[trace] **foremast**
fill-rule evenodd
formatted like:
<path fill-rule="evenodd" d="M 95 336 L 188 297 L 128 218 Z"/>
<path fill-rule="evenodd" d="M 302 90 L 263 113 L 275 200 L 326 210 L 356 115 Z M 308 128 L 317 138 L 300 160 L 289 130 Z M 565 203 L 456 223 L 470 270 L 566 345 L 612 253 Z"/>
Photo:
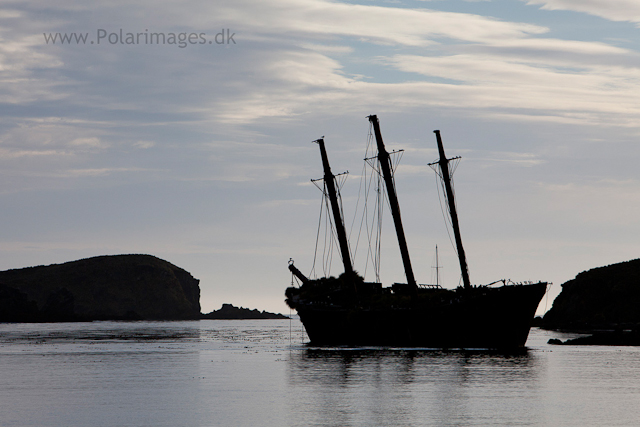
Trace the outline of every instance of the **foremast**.
<path fill-rule="evenodd" d="M 408 285 L 410 286 L 413 294 L 417 294 L 418 287 L 414 275 L 412 268 L 405 236 L 401 219 L 400 210 L 391 169 L 391 162 L 383 142 L 378 119 L 376 115 L 370 115 L 368 118 L 373 127 L 378 150 L 378 160 L 382 171 L 383 177 L 387 190 L 388 198 L 397 236 Z"/>
<path fill-rule="evenodd" d="M 331 171 L 325 147 L 323 138 L 313 141 L 318 144 L 320 148 L 321 155 L 324 172 L 324 181 L 330 201 L 331 208 L 333 213 L 334 223 L 338 239 L 345 272 L 349 278 L 355 276 L 352 264 L 347 237 L 342 214 L 338 200 L 337 190 L 335 184 L 335 177 Z"/>
<path fill-rule="evenodd" d="M 441 171 L 441 178 L 444 184 L 452 226 L 454 233 L 463 282 L 465 290 L 471 287 L 467 263 L 464 249 L 462 243 L 456 207 L 454 194 L 451 181 L 451 176 L 449 168 L 449 162 L 459 157 L 448 159 L 446 158 L 439 130 L 433 130 L 436 135 L 439 155 L 441 159 L 431 164 L 439 164 Z"/>

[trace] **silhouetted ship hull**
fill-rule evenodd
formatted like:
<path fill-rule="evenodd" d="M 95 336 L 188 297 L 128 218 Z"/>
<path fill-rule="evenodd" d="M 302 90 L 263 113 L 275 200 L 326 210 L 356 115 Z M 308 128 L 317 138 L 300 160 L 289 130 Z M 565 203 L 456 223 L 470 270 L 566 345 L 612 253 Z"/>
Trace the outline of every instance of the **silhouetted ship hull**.
<path fill-rule="evenodd" d="M 350 345 L 437 348 L 519 348 L 524 346 L 538 305 L 546 291 L 546 282 L 526 285 L 509 285 L 496 288 L 476 287 L 469 290 L 421 289 L 414 307 L 406 297 L 392 295 L 374 294 L 366 299 L 379 306 L 364 306 L 342 307 L 304 301 L 305 288 L 289 288 L 289 305 L 297 310 L 312 345 Z M 384 307 L 403 303 L 409 306 L 400 308 Z M 322 286 L 311 282 L 302 286 Z"/>
<path fill-rule="evenodd" d="M 462 245 L 449 164 L 452 159 L 446 158 L 439 131 L 435 131 L 440 159 L 430 165 L 441 178 L 454 235 L 461 271 L 463 285 L 454 290 L 443 289 L 439 286 L 418 285 L 414 276 L 401 219 L 390 158 L 382 140 L 377 116 L 369 116 L 377 146 L 378 170 L 387 190 L 386 194 L 393 219 L 407 282 L 383 288 L 380 283 L 365 282 L 353 269 L 335 178 L 330 169 L 323 139 L 318 139 L 324 171 L 324 192 L 330 203 L 336 235 L 345 272 L 341 276 L 309 280 L 290 261 L 289 269 L 303 284 L 299 287 L 289 287 L 285 292 L 287 304 L 297 311 L 310 339 L 311 345 L 382 346 L 438 348 L 476 348 L 507 349 L 520 348 L 525 345 L 536 309 L 546 291 L 547 283 L 508 284 L 503 279 L 504 287 L 471 286 L 465 252 Z"/>

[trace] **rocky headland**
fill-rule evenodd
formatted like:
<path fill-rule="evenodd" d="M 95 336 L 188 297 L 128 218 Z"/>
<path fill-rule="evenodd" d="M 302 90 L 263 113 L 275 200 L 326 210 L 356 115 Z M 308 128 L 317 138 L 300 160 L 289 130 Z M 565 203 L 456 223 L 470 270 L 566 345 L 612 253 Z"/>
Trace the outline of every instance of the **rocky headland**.
<path fill-rule="evenodd" d="M 640 259 L 629 261 L 592 269 L 579 274 L 573 279 L 563 284 L 561 292 L 555 300 L 552 307 L 545 315 L 543 319 L 543 327 L 549 329 L 558 329 L 576 331 L 589 331 L 607 329 L 628 329 L 640 326 Z"/>
<path fill-rule="evenodd" d="M 200 318 L 200 294 L 199 281 L 186 271 L 166 261 L 150 255 L 115 255 L 89 258 L 65 263 L 9 270 L 0 272 L 0 322 L 38 322 L 116 320 L 183 320 Z"/>
<path fill-rule="evenodd" d="M 573 279 L 563 284 L 561 292 L 555 300 L 552 307 L 545 315 L 541 323 L 542 328 L 594 334 L 588 337 L 582 337 L 563 343 L 556 339 L 552 344 L 611 345 L 640 345 L 640 259 L 636 259 L 593 269 L 580 273 Z"/>

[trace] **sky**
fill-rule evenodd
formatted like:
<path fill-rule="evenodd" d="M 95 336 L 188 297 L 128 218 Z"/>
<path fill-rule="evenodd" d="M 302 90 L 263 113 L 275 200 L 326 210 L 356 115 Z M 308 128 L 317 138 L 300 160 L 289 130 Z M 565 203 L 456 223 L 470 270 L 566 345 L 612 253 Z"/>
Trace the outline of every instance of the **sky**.
<path fill-rule="evenodd" d="M 634 0 L 337 1 L 317 0 L 278 0 L 97 2 L 21 0 L 2 2 L 0 14 L 0 269 L 45 265 L 107 254 L 149 253 L 183 268 L 200 280 L 202 311 L 209 312 L 226 303 L 288 314 L 283 292 L 292 280 L 286 265 L 290 257 L 304 274 L 311 273 L 322 195 L 309 180 L 323 177 L 319 151 L 311 142 L 323 136 L 334 173 L 349 171 L 341 191 L 347 228 L 358 221 L 358 197 L 369 130 L 368 115 L 377 114 L 388 150 L 404 150 L 395 178 L 411 258 L 418 283 L 432 283 L 436 244 L 443 286 L 453 288 L 459 284 L 459 266 L 443 220 L 434 173 L 426 164 L 438 159 L 433 130 L 440 129 L 448 156 L 462 156 L 455 178 L 459 217 L 472 283 L 485 284 L 501 279 L 554 282 L 537 313 L 550 309 L 564 282 L 589 269 L 640 257 L 640 144 L 640 3 Z M 380 278 L 385 285 L 405 280 L 389 213 L 383 221 Z M 366 261 L 356 257 L 355 268 L 374 281 Z M 330 274 L 341 274 L 341 262 L 333 260 Z"/>

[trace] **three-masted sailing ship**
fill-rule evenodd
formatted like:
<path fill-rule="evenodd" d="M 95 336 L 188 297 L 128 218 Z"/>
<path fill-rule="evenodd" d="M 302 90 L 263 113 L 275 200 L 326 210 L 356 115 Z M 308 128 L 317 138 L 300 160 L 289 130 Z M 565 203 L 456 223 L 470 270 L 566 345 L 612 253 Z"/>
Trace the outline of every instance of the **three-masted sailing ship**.
<path fill-rule="evenodd" d="M 368 116 L 374 132 L 377 148 L 377 160 L 385 185 L 406 277 L 406 283 L 396 283 L 389 287 L 383 287 L 381 283 L 364 281 L 354 270 L 342 213 L 337 193 L 335 177 L 331 171 L 323 138 L 318 140 L 324 172 L 324 179 L 345 272 L 338 277 L 326 277 L 310 280 L 290 262 L 289 269 L 302 283 L 299 287 L 293 286 L 286 289 L 286 303 L 297 312 L 313 345 L 382 346 L 436 348 L 475 348 L 508 349 L 524 347 L 538 305 L 546 291 L 547 282 L 512 284 L 504 281 L 502 286 L 473 286 L 470 281 L 465 252 L 462 243 L 449 167 L 450 159 L 446 158 L 440 132 L 435 131 L 440 160 L 431 164 L 442 178 L 462 276 L 462 285 L 455 289 L 445 289 L 439 286 L 419 287 L 414 275 L 401 218 L 390 157 L 384 145 L 377 116 Z"/>

